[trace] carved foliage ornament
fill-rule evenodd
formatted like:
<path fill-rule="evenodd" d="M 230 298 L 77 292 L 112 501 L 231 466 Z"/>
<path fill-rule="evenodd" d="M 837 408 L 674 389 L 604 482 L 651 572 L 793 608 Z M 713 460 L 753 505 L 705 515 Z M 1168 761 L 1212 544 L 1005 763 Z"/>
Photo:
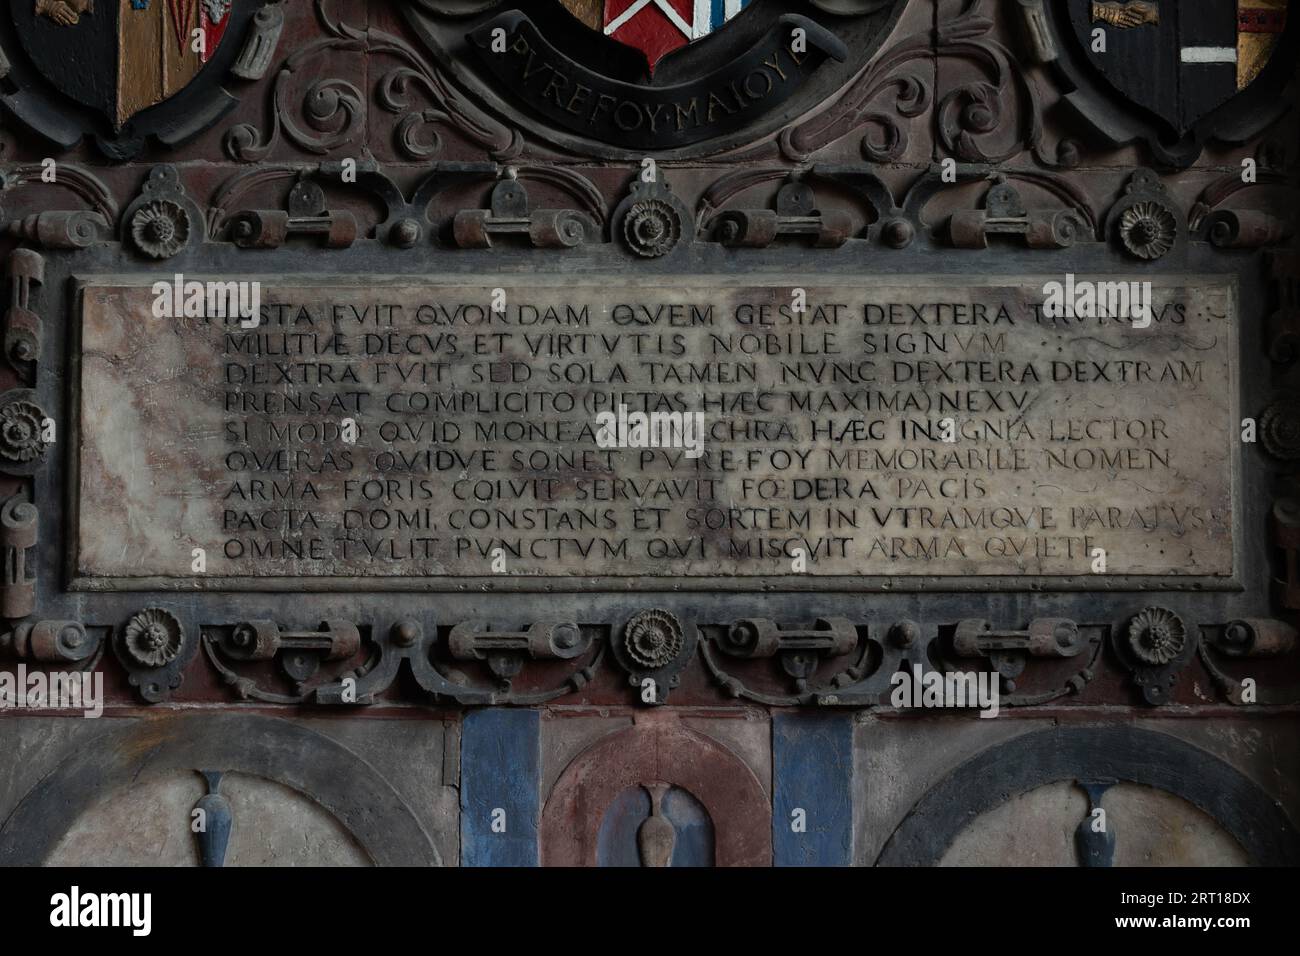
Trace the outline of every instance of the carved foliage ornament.
<path fill-rule="evenodd" d="M 1163 665 L 1178 657 L 1186 646 L 1187 630 L 1179 616 L 1166 608 L 1152 607 L 1143 610 L 1129 622 L 1127 638 L 1134 655 L 1145 663 L 1152 665 Z"/>

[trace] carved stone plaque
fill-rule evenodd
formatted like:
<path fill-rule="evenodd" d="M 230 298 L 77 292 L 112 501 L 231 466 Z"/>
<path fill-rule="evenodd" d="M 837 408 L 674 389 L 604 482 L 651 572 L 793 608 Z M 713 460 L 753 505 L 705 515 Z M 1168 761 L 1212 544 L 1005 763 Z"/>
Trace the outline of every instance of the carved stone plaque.
<path fill-rule="evenodd" d="M 931 276 L 792 281 L 792 277 L 564 278 L 553 277 L 262 279 L 262 323 L 244 330 L 238 318 L 154 318 L 151 287 L 118 277 L 83 284 L 79 322 L 74 579 L 77 588 L 457 588 L 471 583 L 539 590 L 557 578 L 566 586 L 702 586 L 853 587 L 891 577 L 903 588 L 942 578 L 947 588 L 1000 578 L 1049 587 L 1122 575 L 1228 584 L 1234 572 L 1234 473 L 1238 438 L 1235 288 L 1219 280 L 1164 278 L 1151 287 L 1150 325 L 1139 329 L 1130 318 L 1049 318 L 1042 308 L 1048 276 L 976 282 Z"/>

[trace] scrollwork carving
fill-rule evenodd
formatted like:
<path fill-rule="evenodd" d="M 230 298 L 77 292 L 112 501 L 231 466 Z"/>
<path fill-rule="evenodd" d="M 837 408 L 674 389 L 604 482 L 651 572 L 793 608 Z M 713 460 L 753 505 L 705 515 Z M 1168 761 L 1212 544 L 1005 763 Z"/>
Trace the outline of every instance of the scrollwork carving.
<path fill-rule="evenodd" d="M 376 60 L 386 57 L 396 58 L 401 64 L 382 74 L 375 87 L 375 101 L 387 112 L 402 116 L 395 133 L 397 145 L 409 159 L 431 159 L 442 150 L 437 132 L 423 142 L 420 131 L 446 124 L 500 161 L 518 157 L 523 145 L 519 133 L 494 120 L 469 102 L 447 79 L 443 71 L 401 38 L 376 29 L 358 29 L 331 15 L 326 0 L 315 0 L 318 17 L 328 35 L 292 54 L 282 64 L 274 82 L 268 130 L 264 133 L 252 124 L 240 124 L 226 133 L 225 148 L 230 156 L 240 162 L 262 162 L 276 146 L 282 134 L 300 149 L 322 156 L 354 140 L 366 126 L 368 97 L 352 83 L 337 77 L 316 78 L 304 92 L 298 88 L 303 78 L 319 76 L 320 66 L 345 54 Z M 418 86 L 435 104 L 427 110 L 416 109 L 411 93 Z"/>

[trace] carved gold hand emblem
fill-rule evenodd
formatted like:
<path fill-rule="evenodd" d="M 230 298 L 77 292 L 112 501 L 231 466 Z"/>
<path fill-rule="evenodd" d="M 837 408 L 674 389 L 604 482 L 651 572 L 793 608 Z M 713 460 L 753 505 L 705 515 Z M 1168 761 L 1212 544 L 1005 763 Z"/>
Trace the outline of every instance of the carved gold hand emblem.
<path fill-rule="evenodd" d="M 1100 21 L 1124 29 L 1146 24 L 1158 24 L 1159 16 L 1156 4 L 1145 0 L 1131 0 L 1131 2 L 1102 2 L 1102 0 L 1094 0 L 1091 5 L 1091 17 L 1093 22 Z"/>
<path fill-rule="evenodd" d="M 81 14 L 93 13 L 93 0 L 36 0 L 35 13 L 48 18 L 62 26 L 72 26 L 79 23 Z"/>

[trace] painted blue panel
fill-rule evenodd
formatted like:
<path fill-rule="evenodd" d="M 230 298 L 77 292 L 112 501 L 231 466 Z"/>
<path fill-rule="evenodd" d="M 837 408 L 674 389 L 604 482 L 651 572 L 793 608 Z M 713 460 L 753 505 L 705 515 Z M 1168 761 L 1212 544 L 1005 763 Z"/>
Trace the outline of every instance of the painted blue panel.
<path fill-rule="evenodd" d="M 852 795 L 853 777 L 852 714 L 776 715 L 773 719 L 773 764 L 775 793 L 773 820 L 774 865 L 780 866 L 846 866 L 852 863 Z M 805 832 L 795 832 L 792 826 L 797 808 L 805 813 Z"/>
<path fill-rule="evenodd" d="M 636 786 L 621 792 L 607 810 L 598 833 L 597 862 L 598 866 L 639 867 L 641 863 L 637 837 L 640 826 L 651 814 L 651 799 L 644 787 Z M 713 866 L 714 858 L 714 833 L 712 823 L 704 806 L 688 792 L 678 787 L 671 787 L 662 799 L 661 812 L 672 824 L 676 835 L 671 861 L 673 868 Z"/>
<path fill-rule="evenodd" d="M 493 708 L 469 712 L 463 723 L 461 745 L 461 866 L 538 866 L 538 834 L 540 794 L 540 718 L 536 710 Z M 504 810 L 504 832 L 493 832 L 493 821 L 501 819 Z"/>

